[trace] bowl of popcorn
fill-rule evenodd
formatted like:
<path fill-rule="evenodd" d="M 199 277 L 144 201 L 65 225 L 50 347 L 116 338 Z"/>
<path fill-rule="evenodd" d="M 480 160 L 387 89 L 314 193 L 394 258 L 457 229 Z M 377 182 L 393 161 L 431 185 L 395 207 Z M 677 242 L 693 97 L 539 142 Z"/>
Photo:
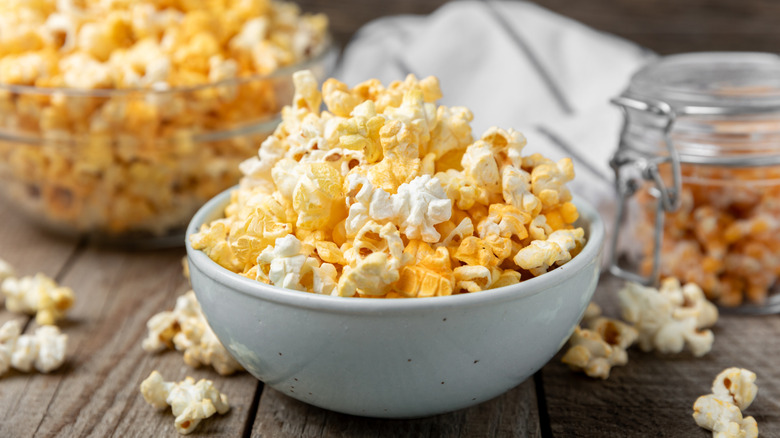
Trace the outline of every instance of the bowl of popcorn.
<path fill-rule="evenodd" d="M 304 67 L 323 78 L 334 65 L 335 50 L 329 39 L 326 16 L 302 14 L 294 3 L 259 1 L 210 2 L 200 6 L 184 2 L 162 3 L 149 0 L 131 2 L 73 1 L 41 2 L 3 2 L 0 11 L 0 195 L 35 222 L 64 234 L 95 235 L 107 241 L 180 245 L 184 229 L 198 206 L 239 180 L 238 163 L 253 155 L 279 122 L 281 108 L 290 101 L 293 91 L 291 73 Z"/>
<path fill-rule="evenodd" d="M 437 78 L 409 78 L 386 85 L 372 79 L 351 88 L 331 78 L 319 88 L 314 75 L 303 70 L 294 74 L 295 95 L 276 131 L 263 142 L 256 156 L 242 163 L 243 178 L 237 186 L 215 197 L 197 212 L 186 231 L 191 283 L 208 321 L 220 341 L 245 369 L 274 389 L 313 405 L 355 415 L 397 418 L 427 416 L 482 403 L 518 385 L 545 364 L 566 341 L 583 314 L 597 284 L 604 229 L 598 213 L 566 188 L 574 176 L 571 159 L 553 161 L 539 154 L 523 155 L 526 139 L 517 131 L 491 128 L 475 141 L 471 133 L 469 109 L 436 105 L 441 95 Z"/>

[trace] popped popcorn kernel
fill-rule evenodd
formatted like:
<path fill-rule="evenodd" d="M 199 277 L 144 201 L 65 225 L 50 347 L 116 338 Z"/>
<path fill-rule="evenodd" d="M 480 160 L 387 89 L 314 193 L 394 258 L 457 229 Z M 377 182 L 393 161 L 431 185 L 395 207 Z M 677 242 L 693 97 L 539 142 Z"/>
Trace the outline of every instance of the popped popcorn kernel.
<path fill-rule="evenodd" d="M 186 377 L 181 383 L 164 381 L 160 373 L 155 370 L 140 384 L 140 391 L 146 402 L 159 410 L 170 406 L 175 419 L 175 426 L 178 432 L 185 435 L 190 433 L 203 421 L 216 413 L 223 414 L 227 413 L 230 408 L 227 396 L 219 392 L 210 380 L 202 379 L 197 382 L 191 377 Z"/>
<path fill-rule="evenodd" d="M 518 284 L 530 273 L 538 276 L 576 256 L 585 244 L 585 230 L 574 226 L 579 215 L 566 185 L 574 176 L 570 159 L 554 162 L 540 155 L 522 156 L 527 139 L 517 131 L 492 127 L 475 141 L 469 124 L 474 117 L 467 108 L 437 106 L 441 93 L 437 78 L 418 79 L 413 75 L 385 86 L 375 78 L 351 87 L 335 79 L 326 80 L 318 91 L 311 72 L 297 72 L 294 101 L 282 111 L 282 122 L 256 154 L 241 165 L 244 176 L 225 210 L 225 217 L 205 225 L 191 239 L 191 243 L 221 265 L 248 278 L 286 288 L 345 297 L 432 297 L 474 292 Z"/>
<path fill-rule="evenodd" d="M 34 276 L 18 278 L 11 276 L 4 279 L 0 285 L 0 289 L 6 298 L 5 302 L 7 310 L 18 313 L 35 314 L 36 322 L 40 325 L 52 325 L 64 317 L 66 311 L 72 306 L 75 299 L 72 289 L 64 286 L 60 286 L 52 279 L 41 273 Z"/>
<path fill-rule="evenodd" d="M 12 367 L 20 371 L 27 372 L 31 371 L 33 367 L 40 372 L 48 373 L 57 369 L 64 363 L 67 343 L 67 335 L 61 333 L 57 327 L 52 325 L 45 325 L 38 327 L 33 335 L 22 334 L 22 322 L 18 320 L 11 320 L 0 326 L 0 376 Z"/>
<path fill-rule="evenodd" d="M 244 369 L 232 357 L 222 345 L 208 324 L 193 291 L 188 292 L 177 298 L 176 304 L 173 310 L 161 312 L 151 317 L 147 323 L 148 334 L 142 345 L 144 351 L 155 352 L 173 348 L 183 352 L 184 363 L 196 368 L 202 365 L 211 365 L 220 375 L 228 375 Z"/>
<path fill-rule="evenodd" d="M 702 356 L 710 351 L 714 340 L 713 331 L 706 329 L 716 323 L 718 315 L 717 308 L 705 298 L 699 286 L 688 284 L 684 288 L 676 278 L 668 278 L 663 281 L 659 290 L 629 282 L 618 294 L 622 315 L 625 320 L 635 325 L 639 333 L 638 343 L 644 351 L 658 350 L 663 353 L 679 353 L 687 346 L 696 357 Z"/>
<path fill-rule="evenodd" d="M 693 405 L 693 417 L 698 426 L 713 431 L 713 437 L 734 438 L 754 438 L 758 436 L 758 428 L 756 420 L 751 416 L 743 416 L 742 410 L 747 409 L 755 397 L 757 388 L 754 382 L 756 378 L 755 374 L 748 370 L 737 368 L 729 368 L 722 371 L 715 379 L 712 386 L 712 393 L 698 398 Z"/>
<path fill-rule="evenodd" d="M 628 361 L 626 350 L 634 341 L 637 336 L 636 330 L 629 326 L 614 320 L 601 318 L 592 325 L 592 329 L 583 329 L 578 325 L 569 340 L 569 348 L 562 358 L 562 362 L 570 366 L 573 370 L 582 371 L 589 377 L 607 379 L 613 366 L 625 365 Z"/>

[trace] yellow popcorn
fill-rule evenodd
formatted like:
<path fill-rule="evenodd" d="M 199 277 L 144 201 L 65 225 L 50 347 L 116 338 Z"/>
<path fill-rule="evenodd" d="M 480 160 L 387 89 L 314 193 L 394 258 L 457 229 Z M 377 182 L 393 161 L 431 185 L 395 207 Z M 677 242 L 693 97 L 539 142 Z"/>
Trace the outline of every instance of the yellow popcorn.
<path fill-rule="evenodd" d="M 562 264 L 570 260 L 572 256 L 570 253 L 584 242 L 584 234 L 583 230 L 578 228 L 573 230 L 559 230 L 552 233 L 548 236 L 547 240 L 534 240 L 526 247 L 518 251 L 514 258 L 514 262 L 520 267 L 529 271 L 536 276 L 543 274 L 554 264 Z"/>
<path fill-rule="evenodd" d="M 41 273 L 34 276 L 18 278 L 9 276 L 3 280 L 0 286 L 0 290 L 5 296 L 5 306 L 11 312 L 35 314 L 36 322 L 41 325 L 51 325 L 63 317 L 65 313 L 73 304 L 75 298 L 72 290 L 64 286 L 60 286 L 52 279 Z"/>
<path fill-rule="evenodd" d="M 159 235 L 183 226 L 198 206 L 241 178 L 236 164 L 251 156 L 267 133 L 244 129 L 270 119 L 289 98 L 285 76 L 266 80 L 258 77 L 321 55 L 328 44 L 327 19 L 322 15 L 302 14 L 298 8 L 283 2 L 231 0 L 202 2 L 141 0 L 137 1 L 62 1 L 0 2 L 0 85 L 25 85 L 40 88 L 34 92 L 8 89 L 0 99 L 0 129 L 35 142 L 0 140 L 0 162 L 17 163 L 31 148 L 57 157 L 10 168 L 4 183 L 10 195 L 29 213 L 58 228 L 111 235 L 139 231 Z M 148 169 L 144 172 L 134 172 L 139 162 Z M 67 164 L 67 169 L 59 168 L 56 160 Z M 146 182 L 147 187 L 128 193 Z M 35 176 L 26 170 L 35 165 Z"/>
<path fill-rule="evenodd" d="M 569 161 L 554 162 L 539 155 L 523 157 L 526 138 L 517 131 L 491 128 L 474 142 L 469 123 L 473 117 L 468 108 L 436 106 L 435 100 L 442 96 L 437 79 L 409 76 L 386 87 L 373 78 L 351 88 L 335 79 L 326 80 L 319 92 L 311 72 L 303 71 L 295 74 L 296 93 L 292 104 L 282 111 L 282 122 L 254 156 L 240 165 L 244 177 L 225 211 L 226 217 L 206 225 L 191 238 L 194 246 L 241 275 L 281 287 L 347 297 L 429 297 L 481 291 L 520 283 L 528 270 L 535 276 L 570 260 L 585 245 L 584 229 L 572 227 L 579 215 L 565 184 L 574 176 Z M 319 110 L 323 101 L 328 110 Z"/>

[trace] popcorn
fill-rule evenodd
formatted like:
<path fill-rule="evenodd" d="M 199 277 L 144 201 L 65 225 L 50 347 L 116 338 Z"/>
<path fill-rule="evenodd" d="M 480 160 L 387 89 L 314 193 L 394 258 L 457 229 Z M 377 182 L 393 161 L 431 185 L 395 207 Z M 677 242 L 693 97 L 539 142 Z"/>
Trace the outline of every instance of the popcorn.
<path fill-rule="evenodd" d="M 736 406 L 741 410 L 747 409 L 756 397 L 758 389 L 755 383 L 756 377 L 755 373 L 745 369 L 732 367 L 724 370 L 714 379 L 712 387 L 712 394 L 723 399 L 731 399 Z"/>
<path fill-rule="evenodd" d="M 142 344 L 143 349 L 149 352 L 159 352 L 166 348 L 175 348 L 184 353 L 184 361 L 190 366 L 198 368 L 201 364 L 213 366 L 216 371 L 222 375 L 228 375 L 244 369 L 230 355 L 219 341 L 207 322 L 193 291 L 189 291 L 177 299 L 176 305 L 173 311 L 164 311 L 153 316 L 147 321 L 148 335 Z"/>
<path fill-rule="evenodd" d="M 589 377 L 607 379 L 613 366 L 626 365 L 628 361 L 627 350 L 637 339 L 638 333 L 633 327 L 617 320 L 601 317 L 601 307 L 590 301 L 583 316 L 581 324 L 576 327 L 574 333 L 569 340 L 569 348 L 562 358 L 562 362 L 568 365 L 573 370 L 585 372 Z M 583 324 L 588 329 L 582 329 Z"/>
<path fill-rule="evenodd" d="M 757 388 L 754 382 L 756 377 L 754 373 L 744 369 L 734 368 L 728 368 L 720 373 L 713 382 L 712 389 L 713 393 L 700 397 L 695 401 L 693 417 L 698 426 L 713 431 L 713 437 L 734 438 L 754 438 L 758 436 L 758 428 L 755 419 L 750 416 L 743 417 L 742 410 L 749 407 L 756 395 Z"/>
<path fill-rule="evenodd" d="M 629 282 L 618 294 L 623 318 L 627 321 L 635 324 L 639 334 L 639 345 L 645 351 L 656 349 L 664 353 L 680 353 L 686 345 L 696 357 L 701 356 L 709 352 L 715 337 L 710 330 L 701 330 L 715 324 L 718 315 L 717 308 L 707 300 L 699 287 L 690 283 L 682 287 L 677 279 L 669 278 L 664 280 L 658 290 Z"/>
<path fill-rule="evenodd" d="M 762 305 L 778 280 L 780 259 L 777 255 L 780 242 L 777 236 L 780 229 L 780 206 L 776 181 L 780 173 L 780 168 L 771 165 L 758 168 L 687 165 L 682 165 L 683 186 L 680 195 L 683 205 L 675 212 L 665 214 L 664 238 L 660 250 L 661 255 L 660 274 L 664 277 L 676 277 L 687 282 L 694 282 L 700 285 L 708 298 L 721 306 L 732 307 L 747 303 Z M 642 274 L 649 275 L 652 265 L 652 241 L 656 200 L 646 186 L 636 194 L 640 210 L 633 228 L 641 246 L 640 263 Z"/>
<path fill-rule="evenodd" d="M 47 325 L 37 328 L 33 335 L 22 335 L 22 324 L 20 320 L 12 320 L 5 323 L 0 329 L 0 376 L 11 367 L 24 372 L 29 372 L 33 367 L 43 373 L 54 371 L 64 363 L 67 343 L 67 335 L 61 334 L 57 326 Z"/>
<path fill-rule="evenodd" d="M 210 380 L 202 379 L 197 382 L 191 377 L 187 377 L 179 383 L 164 381 L 162 376 L 155 370 L 140 384 L 140 390 L 145 400 L 155 408 L 159 410 L 164 409 L 170 404 L 175 420 L 175 427 L 180 434 L 189 434 L 199 425 L 201 421 L 210 417 L 216 413 L 223 414 L 227 413 L 230 408 L 227 396 L 219 392 Z"/>
<path fill-rule="evenodd" d="M 0 290 L 6 297 L 6 307 L 9 311 L 19 313 L 35 314 L 37 324 L 42 325 L 52 325 L 58 320 L 64 317 L 65 312 L 72 306 L 75 298 L 72 290 L 68 287 L 58 286 L 54 280 L 41 273 L 31 277 L 16 278 L 11 276 L 5 278 L 0 286 Z"/>
<path fill-rule="evenodd" d="M 435 100 L 441 97 L 437 78 L 416 79 L 413 75 L 385 86 L 371 79 L 352 88 L 334 79 L 326 80 L 319 92 L 311 72 L 302 71 L 295 74 L 296 91 L 292 104 L 282 111 L 282 122 L 254 156 L 240 165 L 244 176 L 225 210 L 225 217 L 206 225 L 191 238 L 192 245 L 223 266 L 246 277 L 291 289 L 349 297 L 429 297 L 474 292 L 521 283 L 527 270 L 538 276 L 574 257 L 585 243 L 584 229 L 572 226 L 579 216 L 565 184 L 574 177 L 570 161 L 553 162 L 539 155 L 522 156 L 526 140 L 519 132 L 492 127 L 474 142 L 469 124 L 473 116 L 467 108 L 437 106 Z M 328 110 L 319 110 L 323 101 Z"/>
<path fill-rule="evenodd" d="M 199 4 L 141 0 L 133 2 L 82 2 L 50 1 L 39 4 L 13 2 L 0 8 L 0 84 L 35 86 L 41 93 L 12 89 L 0 95 L 0 128 L 26 141 L 0 140 L 0 162 L 10 163 L 3 176 L 3 189 L 30 214 L 60 229 L 117 234 L 139 231 L 160 235 L 183 225 L 200 205 L 241 178 L 236 165 L 254 154 L 257 143 L 269 134 L 245 129 L 272 118 L 291 97 L 291 84 L 261 77 L 322 55 L 328 43 L 326 16 L 305 14 L 283 2 L 230 0 Z M 74 88 L 78 93 L 62 92 L 59 88 Z"/>
<path fill-rule="evenodd" d="M 547 240 L 534 240 L 526 247 L 518 251 L 514 258 L 514 262 L 522 268 L 530 271 L 533 275 L 537 276 L 543 274 L 554 264 L 562 264 L 569 261 L 572 257 L 571 252 L 583 244 L 584 238 L 584 233 L 582 229 L 578 228 L 573 230 L 559 230 L 552 233 L 547 237 Z"/>

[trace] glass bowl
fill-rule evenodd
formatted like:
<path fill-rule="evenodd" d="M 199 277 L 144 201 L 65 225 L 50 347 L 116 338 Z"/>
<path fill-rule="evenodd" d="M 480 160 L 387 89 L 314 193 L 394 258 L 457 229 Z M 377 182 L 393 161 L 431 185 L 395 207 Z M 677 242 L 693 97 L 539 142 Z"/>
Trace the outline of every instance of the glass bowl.
<path fill-rule="evenodd" d="M 0 194 L 11 207 L 28 216 L 30 220 L 60 234 L 90 237 L 100 242 L 133 246 L 177 246 L 183 243 L 184 228 L 195 211 L 210 198 L 236 183 L 240 177 L 238 164 L 256 153 L 260 144 L 279 124 L 281 108 L 292 101 L 293 92 L 292 73 L 309 68 L 320 80 L 327 76 L 335 65 L 336 49 L 328 40 L 321 51 L 304 62 L 280 69 L 269 75 L 256 75 L 195 86 L 164 89 L 103 89 L 85 90 L 8 85 L 0 84 Z"/>

